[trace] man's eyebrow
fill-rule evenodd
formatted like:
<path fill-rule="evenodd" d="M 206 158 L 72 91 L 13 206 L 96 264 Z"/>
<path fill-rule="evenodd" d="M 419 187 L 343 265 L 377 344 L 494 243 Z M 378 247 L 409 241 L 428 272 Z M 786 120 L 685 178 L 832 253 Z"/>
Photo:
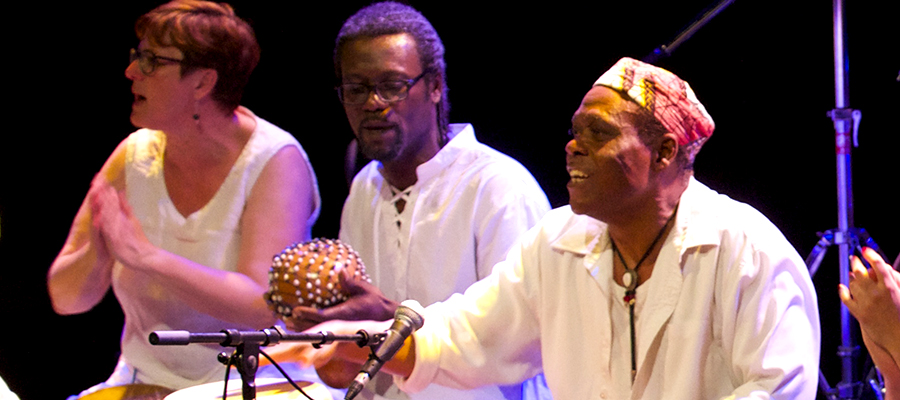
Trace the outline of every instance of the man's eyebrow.
<path fill-rule="evenodd" d="M 376 81 L 393 80 L 405 80 L 414 78 L 415 76 L 414 74 L 411 78 L 408 73 L 400 71 L 382 71 L 375 76 Z M 345 73 L 341 74 L 346 78 L 358 78 L 363 79 L 367 77 L 365 73 Z"/>
<path fill-rule="evenodd" d="M 617 132 L 619 131 L 619 127 L 600 115 L 594 114 L 587 114 L 571 120 L 574 129 L 577 120 L 582 128 L 589 129 L 593 131 L 608 131 Z"/>

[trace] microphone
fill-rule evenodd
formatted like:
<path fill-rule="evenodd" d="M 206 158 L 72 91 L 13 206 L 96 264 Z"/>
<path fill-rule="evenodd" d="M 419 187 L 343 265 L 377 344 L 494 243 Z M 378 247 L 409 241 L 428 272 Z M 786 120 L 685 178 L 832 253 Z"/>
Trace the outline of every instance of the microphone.
<path fill-rule="evenodd" d="M 384 363 L 391 359 L 409 336 L 423 325 L 424 319 L 420 313 L 424 309 L 416 300 L 407 300 L 402 302 L 395 312 L 395 318 L 393 324 L 387 332 L 384 340 L 369 358 L 347 390 L 345 400 L 350 400 L 354 398 L 380 369 Z"/>

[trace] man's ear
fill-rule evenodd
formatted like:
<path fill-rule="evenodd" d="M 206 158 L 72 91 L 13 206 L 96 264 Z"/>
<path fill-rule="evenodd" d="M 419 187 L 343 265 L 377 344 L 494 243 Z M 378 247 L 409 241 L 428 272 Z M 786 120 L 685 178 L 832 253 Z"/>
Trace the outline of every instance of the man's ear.
<path fill-rule="evenodd" d="M 443 79 L 439 74 L 435 74 L 433 78 L 429 80 L 430 84 L 430 98 L 433 103 L 437 104 L 441 101 L 443 93 Z"/>
<path fill-rule="evenodd" d="M 680 149 L 675 135 L 671 133 L 665 133 L 659 140 L 654 153 L 653 165 L 655 170 L 661 170 L 666 168 L 675 162 L 676 155 Z"/>
<path fill-rule="evenodd" d="M 211 94 L 216 85 L 218 78 L 218 74 L 216 70 L 208 68 L 195 71 L 191 74 L 197 74 L 194 95 L 195 100 L 198 100 Z"/>

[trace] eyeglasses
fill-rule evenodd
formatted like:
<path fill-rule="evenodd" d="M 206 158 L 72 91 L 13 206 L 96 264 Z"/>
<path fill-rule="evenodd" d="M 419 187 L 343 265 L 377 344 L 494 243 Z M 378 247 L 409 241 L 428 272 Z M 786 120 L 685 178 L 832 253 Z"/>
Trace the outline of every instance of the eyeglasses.
<path fill-rule="evenodd" d="M 179 64 L 183 62 L 183 59 L 176 59 L 167 57 L 159 56 L 148 50 L 144 50 L 130 49 L 129 65 L 135 61 L 138 61 L 138 65 L 141 71 L 145 75 L 152 75 L 159 66 L 174 64 Z"/>
<path fill-rule="evenodd" d="M 378 98 L 384 102 L 390 103 L 399 101 L 407 98 L 409 89 L 428 73 L 426 71 L 414 78 L 403 80 L 392 80 L 379 82 L 373 85 L 357 83 L 346 83 L 342 84 L 336 88 L 340 101 L 345 104 L 350 105 L 357 105 L 365 103 L 368 99 L 369 95 L 373 90 Z"/>

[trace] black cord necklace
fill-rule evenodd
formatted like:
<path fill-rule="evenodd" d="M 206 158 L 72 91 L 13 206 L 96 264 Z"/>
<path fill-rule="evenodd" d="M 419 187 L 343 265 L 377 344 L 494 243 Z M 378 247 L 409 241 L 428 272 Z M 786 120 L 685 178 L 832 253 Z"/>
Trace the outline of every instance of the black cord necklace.
<path fill-rule="evenodd" d="M 649 256 L 656 245 L 662 237 L 668 226 L 674 218 L 677 212 L 677 206 L 675 210 L 661 229 L 651 244 L 633 268 L 629 268 L 611 235 L 610 240 L 613 252 L 617 255 L 625 270 L 625 272 L 622 278 L 626 289 L 625 295 L 623 299 L 624 303 L 629 307 L 631 366 L 631 380 L 633 384 L 636 374 L 636 357 L 635 334 L 635 320 L 634 316 L 636 287 L 639 285 L 639 276 L 636 271 Z"/>

